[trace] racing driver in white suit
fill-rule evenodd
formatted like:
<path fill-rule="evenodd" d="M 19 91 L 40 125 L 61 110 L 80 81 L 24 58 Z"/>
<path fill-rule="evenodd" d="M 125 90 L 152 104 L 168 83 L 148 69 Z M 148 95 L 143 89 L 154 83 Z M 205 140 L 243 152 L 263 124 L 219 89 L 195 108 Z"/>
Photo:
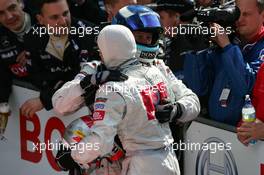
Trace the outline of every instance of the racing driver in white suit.
<path fill-rule="evenodd" d="M 166 149 L 173 141 L 168 123 L 160 124 L 155 117 L 155 105 L 164 103 L 171 99 L 175 99 L 173 91 L 169 87 L 166 79 L 154 66 L 144 66 L 135 58 L 136 50 L 136 43 L 132 33 L 128 28 L 118 25 L 111 25 L 104 28 L 100 33 L 98 37 L 98 45 L 102 54 L 102 60 L 107 69 L 112 70 L 118 70 L 130 77 L 125 82 L 108 82 L 103 85 L 97 90 L 95 98 L 93 117 L 94 123 L 90 128 L 90 132 L 86 138 L 78 144 L 84 144 L 88 142 L 92 144 L 99 143 L 100 150 L 81 150 L 83 151 L 73 150 L 71 154 L 74 160 L 80 164 L 84 165 L 92 161 L 98 157 L 105 155 L 111 151 L 114 143 L 114 138 L 117 133 L 126 152 L 126 158 L 122 164 L 122 174 L 127 175 L 146 175 L 150 174 L 157 175 L 179 175 L 180 173 L 177 158 L 173 151 Z"/>

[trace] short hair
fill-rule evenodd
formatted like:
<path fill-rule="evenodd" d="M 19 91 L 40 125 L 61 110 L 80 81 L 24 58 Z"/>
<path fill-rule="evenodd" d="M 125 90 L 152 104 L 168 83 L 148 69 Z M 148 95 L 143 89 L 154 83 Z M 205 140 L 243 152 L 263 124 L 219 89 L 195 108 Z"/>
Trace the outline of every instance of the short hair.
<path fill-rule="evenodd" d="M 257 7 L 260 13 L 264 10 L 264 0 L 257 0 Z"/>
<path fill-rule="evenodd" d="M 179 12 L 169 9 L 164 9 L 165 12 L 168 13 L 169 16 L 171 17 L 177 14 L 178 12 L 179 14 Z M 162 10 L 161 9 L 161 11 L 162 11 Z"/>
<path fill-rule="evenodd" d="M 45 4 L 54 3 L 61 1 L 62 0 L 38 0 L 37 7 L 37 12 L 40 13 L 41 13 L 42 9 Z"/>
<path fill-rule="evenodd" d="M 104 4 L 107 5 L 105 4 L 112 6 L 113 6 L 119 2 L 121 0 L 104 0 Z"/>

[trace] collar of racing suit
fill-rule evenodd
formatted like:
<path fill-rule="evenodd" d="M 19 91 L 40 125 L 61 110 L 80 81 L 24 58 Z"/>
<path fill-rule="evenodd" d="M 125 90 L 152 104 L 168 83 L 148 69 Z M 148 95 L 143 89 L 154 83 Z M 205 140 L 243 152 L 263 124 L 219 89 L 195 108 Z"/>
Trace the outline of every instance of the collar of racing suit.
<path fill-rule="evenodd" d="M 102 29 L 98 37 L 98 45 L 102 54 L 104 65 L 109 69 L 113 70 L 118 69 L 125 66 L 127 62 L 135 62 L 133 61 L 132 61 L 136 54 L 136 44 L 135 39 L 132 33 L 127 27 L 120 25 L 109 25 Z"/>
<path fill-rule="evenodd" d="M 122 72 L 126 72 L 125 71 L 130 69 L 135 66 L 141 66 L 141 65 L 140 61 L 136 58 L 131 58 L 131 59 L 124 62 L 117 67 L 115 68 L 118 70 Z"/>

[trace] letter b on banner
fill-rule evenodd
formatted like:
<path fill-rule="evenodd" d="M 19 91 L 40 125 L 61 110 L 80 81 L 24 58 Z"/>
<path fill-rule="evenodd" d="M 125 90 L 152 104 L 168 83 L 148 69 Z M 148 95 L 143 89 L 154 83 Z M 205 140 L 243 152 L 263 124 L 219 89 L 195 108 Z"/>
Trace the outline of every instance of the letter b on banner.
<path fill-rule="evenodd" d="M 21 159 L 29 161 L 35 163 L 39 163 L 41 160 L 42 156 L 42 152 L 40 150 L 40 146 L 44 143 L 42 142 L 41 142 L 39 138 L 41 131 L 41 124 L 39 118 L 36 114 L 31 118 L 27 118 L 27 117 L 20 114 L 20 129 Z M 55 117 L 52 117 L 47 121 L 44 133 L 44 141 L 46 148 L 44 151 L 46 152 L 47 159 L 49 163 L 54 170 L 58 171 L 60 170 L 56 164 L 55 161 L 54 157 L 51 150 L 47 148 L 51 146 L 49 146 L 52 133 L 53 130 L 58 130 L 62 136 L 65 129 L 63 122 L 59 119 Z M 33 144 L 39 148 L 32 151 L 27 147 L 27 142 L 32 142 L 32 146 Z M 31 122 L 33 126 L 33 130 L 29 130 L 27 127 L 27 122 Z"/>

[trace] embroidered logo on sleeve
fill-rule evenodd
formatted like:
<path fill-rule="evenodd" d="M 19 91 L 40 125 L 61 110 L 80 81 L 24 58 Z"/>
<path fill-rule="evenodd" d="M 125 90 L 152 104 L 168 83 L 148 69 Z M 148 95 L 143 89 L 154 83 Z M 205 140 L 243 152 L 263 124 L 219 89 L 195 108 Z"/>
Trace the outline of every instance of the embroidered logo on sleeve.
<path fill-rule="evenodd" d="M 104 119 L 105 115 L 105 111 L 96 110 L 93 114 L 93 118 L 95 121 L 102 120 Z"/>
<path fill-rule="evenodd" d="M 99 103 L 97 104 L 95 104 L 95 110 L 102 109 L 104 109 L 105 105 L 106 104 Z"/>
<path fill-rule="evenodd" d="M 98 102 L 105 103 L 107 100 L 107 98 L 103 98 L 99 97 L 100 98 L 96 98 L 95 103 L 100 103 Z"/>
<path fill-rule="evenodd" d="M 19 77 L 24 77 L 28 75 L 28 72 L 26 66 L 23 66 L 17 63 L 17 64 L 10 65 L 9 67 L 12 73 Z"/>

